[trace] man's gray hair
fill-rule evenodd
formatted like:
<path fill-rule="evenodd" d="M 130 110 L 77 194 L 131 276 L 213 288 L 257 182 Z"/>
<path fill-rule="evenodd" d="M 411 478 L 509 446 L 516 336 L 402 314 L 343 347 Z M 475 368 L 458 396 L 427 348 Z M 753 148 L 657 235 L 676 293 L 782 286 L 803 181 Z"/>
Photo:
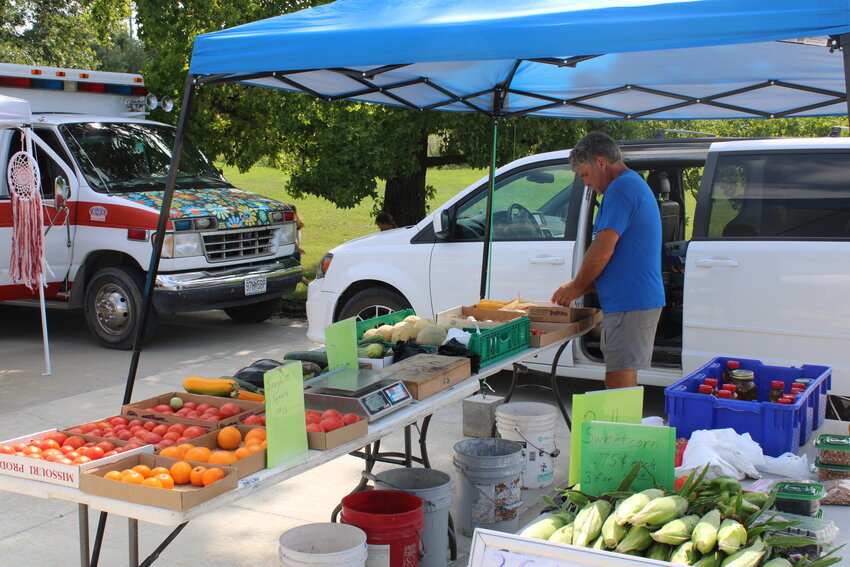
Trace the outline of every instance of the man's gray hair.
<path fill-rule="evenodd" d="M 592 165 L 598 156 L 606 159 L 611 163 L 615 163 L 622 160 L 621 153 L 617 144 L 612 138 L 603 132 L 594 131 L 585 135 L 570 152 L 570 162 L 573 168 Z"/>

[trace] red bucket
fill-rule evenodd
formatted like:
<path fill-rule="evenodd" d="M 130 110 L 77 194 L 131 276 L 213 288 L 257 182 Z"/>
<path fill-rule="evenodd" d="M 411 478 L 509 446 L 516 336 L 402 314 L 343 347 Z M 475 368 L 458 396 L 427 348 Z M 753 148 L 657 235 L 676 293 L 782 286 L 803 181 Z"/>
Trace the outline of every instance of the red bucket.
<path fill-rule="evenodd" d="M 397 490 L 372 490 L 350 494 L 342 499 L 341 522 L 359 527 L 367 534 L 368 554 L 367 564 L 388 565 L 392 567 L 417 567 L 419 560 L 421 548 L 420 532 L 423 528 L 424 523 L 423 500 L 417 496 Z"/>

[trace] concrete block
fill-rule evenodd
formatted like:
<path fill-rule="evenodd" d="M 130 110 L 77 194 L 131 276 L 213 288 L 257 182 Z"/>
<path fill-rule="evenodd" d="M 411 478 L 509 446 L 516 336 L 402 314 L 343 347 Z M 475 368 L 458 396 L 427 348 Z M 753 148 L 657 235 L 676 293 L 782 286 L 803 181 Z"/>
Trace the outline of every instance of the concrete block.
<path fill-rule="evenodd" d="M 496 410 L 504 401 L 504 397 L 492 395 L 484 395 L 477 393 L 463 400 L 462 406 L 463 426 L 463 435 L 468 437 L 485 438 L 492 437 L 495 424 L 495 414 Z"/>

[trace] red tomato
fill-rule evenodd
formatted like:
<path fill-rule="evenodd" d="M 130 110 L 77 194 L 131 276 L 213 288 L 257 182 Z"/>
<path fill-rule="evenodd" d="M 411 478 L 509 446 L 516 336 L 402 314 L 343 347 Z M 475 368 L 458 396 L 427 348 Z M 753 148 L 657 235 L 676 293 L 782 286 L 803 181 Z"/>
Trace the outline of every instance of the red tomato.
<path fill-rule="evenodd" d="M 66 431 L 73 434 L 77 435 L 85 433 L 85 431 L 80 427 L 75 427 L 71 428 L 66 430 Z"/>
<path fill-rule="evenodd" d="M 264 414 L 260 416 L 262 426 L 266 426 L 266 418 L 265 414 Z"/>
<path fill-rule="evenodd" d="M 39 448 L 43 451 L 50 449 L 59 449 L 61 445 L 57 441 L 53 439 L 46 438 L 42 440 L 39 444 Z"/>
<path fill-rule="evenodd" d="M 243 423 L 247 425 L 260 425 L 261 421 L 260 417 L 256 415 L 250 415 L 243 419 L 242 422 Z"/>
<path fill-rule="evenodd" d="M 82 447 L 86 442 L 82 437 L 75 436 L 71 436 L 66 439 L 62 446 L 69 446 L 75 449 Z"/>
<path fill-rule="evenodd" d="M 342 416 L 342 420 L 345 425 L 349 425 L 357 422 L 362 418 L 356 414 L 351 413 L 347 413 Z"/>
<path fill-rule="evenodd" d="M 175 439 L 163 438 L 158 444 L 159 449 L 164 448 L 176 444 L 176 440 Z"/>
<path fill-rule="evenodd" d="M 197 437 L 206 433 L 206 430 L 198 426 L 188 426 L 184 431 L 182 435 L 190 439 Z"/>
<path fill-rule="evenodd" d="M 109 420 L 110 424 L 117 428 L 119 426 L 126 426 L 128 423 L 128 419 L 122 416 L 117 416 L 115 417 L 114 417 Z"/>
<path fill-rule="evenodd" d="M 78 452 L 76 451 L 71 451 L 66 453 L 65 453 L 64 457 L 73 461 L 73 460 L 77 458 L 82 455 Z"/>
<path fill-rule="evenodd" d="M 222 418 L 226 418 L 234 416 L 242 412 L 241 408 L 237 404 L 233 402 L 228 402 L 219 407 L 219 413 Z"/>
<path fill-rule="evenodd" d="M 158 423 L 154 421 L 148 421 L 143 424 L 143 428 L 150 432 L 151 431 L 158 425 Z"/>
<path fill-rule="evenodd" d="M 88 435 L 98 437 L 103 437 L 103 431 L 99 428 L 94 428 L 87 433 Z"/>
<path fill-rule="evenodd" d="M 106 452 L 103 449 L 97 446 L 91 447 L 86 447 L 81 450 L 81 454 L 87 457 L 91 460 L 96 460 L 102 458 Z"/>
<path fill-rule="evenodd" d="M 161 423 L 152 428 L 150 432 L 155 433 L 161 436 L 165 434 L 168 430 L 168 425 L 163 423 Z"/>
<path fill-rule="evenodd" d="M 109 457 L 118 454 L 118 451 L 116 450 L 112 450 L 104 453 L 104 457 Z"/>
<path fill-rule="evenodd" d="M 84 455 L 80 455 L 73 460 L 73 464 L 78 464 L 76 465 L 87 463 L 92 461 L 92 459 Z"/>
<path fill-rule="evenodd" d="M 320 416 L 315 413 L 317 412 L 307 412 L 305 415 L 305 421 L 307 425 L 313 424 L 317 424 L 321 421 Z"/>
<path fill-rule="evenodd" d="M 151 432 L 146 435 L 142 438 L 146 444 L 156 444 L 163 440 L 160 435 Z"/>
<path fill-rule="evenodd" d="M 325 419 L 331 417 L 341 418 L 342 414 L 338 411 L 334 409 L 328 409 L 321 413 L 321 419 Z"/>
<path fill-rule="evenodd" d="M 41 449 L 36 445 L 28 445 L 23 448 L 21 452 L 28 456 L 31 455 L 41 454 Z"/>
<path fill-rule="evenodd" d="M 184 401 L 183 408 L 190 409 L 188 410 L 196 409 L 198 406 L 197 402 L 189 401 L 185 402 Z"/>
<path fill-rule="evenodd" d="M 309 432 L 317 432 L 324 433 L 325 431 L 321 424 L 317 423 L 310 423 L 306 425 L 306 431 Z"/>
<path fill-rule="evenodd" d="M 73 428 L 75 429 L 79 429 L 83 433 L 87 433 L 98 427 L 95 424 L 90 422 L 82 425 L 77 428 Z M 72 428 L 67 431 L 71 432 L 74 432 Z"/>
<path fill-rule="evenodd" d="M 0 446 L 0 454 L 12 454 L 15 452 L 12 448 L 12 447 L 7 445 L 4 445 Z"/>
<path fill-rule="evenodd" d="M 66 457 L 58 459 L 55 462 L 67 465 L 72 465 L 73 463 L 74 465 L 73 460 L 69 459 Z"/>
<path fill-rule="evenodd" d="M 168 426 L 168 432 L 176 432 L 180 434 L 182 434 L 185 430 L 187 426 L 185 424 L 179 423 L 175 423 L 177 424 L 172 424 Z"/>
<path fill-rule="evenodd" d="M 127 430 L 118 433 L 117 438 L 122 441 L 126 441 L 132 438 L 133 437 L 133 433 Z"/>
<path fill-rule="evenodd" d="M 161 405 L 157 405 L 154 409 L 156 412 L 165 413 L 169 411 L 171 411 L 171 407 L 167 404 L 159 404 Z"/>
<path fill-rule="evenodd" d="M 194 409 L 199 412 L 202 412 L 211 407 L 212 407 L 210 404 L 206 403 L 200 403 L 202 404 L 197 404 L 194 408 L 190 408 L 190 409 Z M 184 407 L 188 407 L 190 402 L 186 402 L 188 403 L 184 403 Z"/>
<path fill-rule="evenodd" d="M 323 427 L 326 432 L 329 432 L 340 428 L 344 426 L 343 422 L 340 418 L 336 417 L 329 417 L 321 420 L 320 423 L 321 427 Z"/>
<path fill-rule="evenodd" d="M 163 440 L 168 440 L 175 441 L 180 438 L 181 434 L 175 431 L 171 431 L 166 433 L 162 436 Z"/>
<path fill-rule="evenodd" d="M 62 432 L 58 431 L 48 433 L 45 437 L 45 439 L 53 439 L 61 446 L 64 442 L 67 439 L 68 435 Z"/>
<path fill-rule="evenodd" d="M 218 415 L 211 415 L 211 416 L 203 418 L 204 419 L 208 421 L 218 422 L 219 421 L 223 418 L 222 417 Z"/>
<path fill-rule="evenodd" d="M 143 422 L 139 419 L 134 419 L 130 421 L 129 421 L 127 425 L 131 429 L 135 426 L 142 426 Z"/>

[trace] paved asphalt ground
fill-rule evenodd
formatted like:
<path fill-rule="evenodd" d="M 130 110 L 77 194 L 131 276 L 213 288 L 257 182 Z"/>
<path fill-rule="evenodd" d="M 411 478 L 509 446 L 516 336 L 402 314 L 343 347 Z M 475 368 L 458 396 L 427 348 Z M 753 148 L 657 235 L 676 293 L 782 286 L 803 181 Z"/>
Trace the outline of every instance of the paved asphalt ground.
<path fill-rule="evenodd" d="M 7 439 L 55 427 L 70 427 L 89 420 L 119 413 L 132 354 L 100 348 L 90 337 L 81 314 L 58 311 L 47 312 L 53 373 L 46 377 L 39 315 L 35 309 L 0 306 L 0 438 Z M 172 567 L 270 567 L 279 565 L 278 538 L 287 529 L 305 523 L 328 521 L 335 506 L 357 483 L 363 463 L 359 458 L 345 456 L 189 523 L 154 564 Z M 230 374 L 260 358 L 280 359 L 285 352 L 313 346 L 306 338 L 306 321 L 278 318 L 256 325 L 235 325 L 220 311 L 160 316 L 158 336 L 142 351 L 132 400 L 180 390 L 183 378 L 189 375 L 216 377 Z M 61 567 L 79 565 L 77 504 L 0 492 L 0 566 Z M 433 468 L 455 475 L 452 445 L 463 438 L 460 402 L 434 413 L 429 433 L 429 451 Z M 107 566 L 127 565 L 127 519 L 109 516 L 99 565 Z M 140 557 L 143 561 L 170 532 L 171 528 L 139 523 Z M 561 454 L 556 461 L 556 486 L 566 481 L 569 434 L 565 424 L 559 421 L 556 438 Z M 541 496 L 551 490 L 524 490 L 521 525 L 534 518 L 542 507 Z M 514 399 L 554 402 L 548 392 L 533 388 L 522 388 Z M 602 386 L 598 383 L 567 381 L 561 389 L 565 396 Z M 383 441 L 382 450 L 403 451 L 401 432 Z M 460 557 L 453 565 L 464 566 L 470 539 L 458 536 Z M 509 384 L 506 372 L 489 381 L 500 394 Z M 90 513 L 90 529 L 93 539 L 99 514 L 94 509 Z M 647 398 L 657 397 L 657 393 L 648 392 Z"/>

